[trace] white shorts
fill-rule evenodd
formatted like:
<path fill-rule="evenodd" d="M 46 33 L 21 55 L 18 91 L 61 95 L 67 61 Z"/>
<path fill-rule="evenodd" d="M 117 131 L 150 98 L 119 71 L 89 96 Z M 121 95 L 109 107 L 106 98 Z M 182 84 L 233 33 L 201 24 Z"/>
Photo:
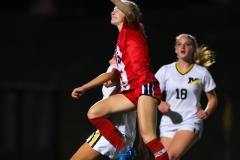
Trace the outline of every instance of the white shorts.
<path fill-rule="evenodd" d="M 114 158 L 118 153 L 118 152 L 115 147 L 111 144 L 102 136 L 98 130 L 94 132 L 90 135 L 90 136 L 86 141 L 93 149 L 105 156 L 107 156 L 111 159 L 115 159 Z M 122 137 L 124 141 L 127 145 L 132 147 L 134 142 L 129 138 L 125 135 L 122 135 Z"/>
<path fill-rule="evenodd" d="M 184 124 L 175 124 L 161 125 L 160 128 L 160 137 L 166 137 L 173 138 L 176 132 L 182 130 L 188 130 L 193 132 L 199 136 L 200 139 L 203 131 L 203 123 L 195 123 L 189 124 L 191 123 L 186 123 Z"/>

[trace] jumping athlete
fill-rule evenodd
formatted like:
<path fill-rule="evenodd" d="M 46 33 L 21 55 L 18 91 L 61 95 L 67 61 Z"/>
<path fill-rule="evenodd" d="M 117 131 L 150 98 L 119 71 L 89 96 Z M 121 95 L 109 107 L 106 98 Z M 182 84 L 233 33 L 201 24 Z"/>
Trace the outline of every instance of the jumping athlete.
<path fill-rule="evenodd" d="M 119 153 L 115 159 L 126 160 L 134 158 L 136 153 L 134 149 L 126 144 L 121 137 L 116 128 L 106 117 L 107 116 L 118 113 L 126 113 L 137 109 L 139 130 L 143 139 L 143 141 L 154 155 L 156 160 L 169 160 L 167 152 L 163 145 L 156 136 L 157 114 L 157 106 L 159 105 L 161 98 L 161 93 L 158 80 L 155 77 L 152 71 L 148 51 L 148 47 L 143 27 L 139 21 L 141 14 L 137 5 L 130 1 L 110 0 L 115 6 L 111 14 L 111 23 L 117 27 L 119 31 L 115 53 L 117 60 L 117 64 L 120 75 L 120 87 L 121 85 L 120 93 L 111 96 L 92 106 L 89 110 L 87 115 L 90 121 L 100 132 L 119 152 Z M 75 88 L 72 93 L 72 98 L 77 98 L 83 94 L 88 89 L 100 84 L 113 78 L 113 74 L 104 74 L 103 76 L 81 87 Z"/>

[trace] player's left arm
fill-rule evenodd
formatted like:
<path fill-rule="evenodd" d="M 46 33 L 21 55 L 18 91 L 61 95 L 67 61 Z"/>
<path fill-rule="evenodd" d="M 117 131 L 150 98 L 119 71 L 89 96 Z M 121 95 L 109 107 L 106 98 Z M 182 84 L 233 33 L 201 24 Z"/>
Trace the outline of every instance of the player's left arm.
<path fill-rule="evenodd" d="M 206 106 L 205 110 L 200 110 L 197 114 L 197 116 L 201 119 L 206 119 L 213 113 L 217 106 L 218 100 L 217 101 L 217 96 L 214 88 L 213 90 L 212 90 L 208 92 L 206 92 L 206 94 L 208 101 L 207 108 Z"/>

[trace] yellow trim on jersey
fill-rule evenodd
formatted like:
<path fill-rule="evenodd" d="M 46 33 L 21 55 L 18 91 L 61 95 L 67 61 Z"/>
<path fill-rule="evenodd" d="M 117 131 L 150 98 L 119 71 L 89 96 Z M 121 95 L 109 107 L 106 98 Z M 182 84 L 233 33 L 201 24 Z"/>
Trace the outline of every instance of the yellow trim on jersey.
<path fill-rule="evenodd" d="M 195 134 L 199 135 L 200 133 L 200 131 L 194 128 L 193 131 Z"/>
<path fill-rule="evenodd" d="M 93 136 L 90 142 L 88 142 L 91 147 L 92 147 L 92 146 L 96 141 L 97 139 L 98 141 L 99 136 L 101 136 L 100 132 L 99 131 L 98 129 Z"/>
<path fill-rule="evenodd" d="M 188 71 L 184 72 L 180 71 L 179 67 L 178 66 L 178 62 L 176 62 L 176 68 L 179 73 L 183 75 L 186 74 L 193 68 L 194 64 L 191 64 L 187 70 Z"/>

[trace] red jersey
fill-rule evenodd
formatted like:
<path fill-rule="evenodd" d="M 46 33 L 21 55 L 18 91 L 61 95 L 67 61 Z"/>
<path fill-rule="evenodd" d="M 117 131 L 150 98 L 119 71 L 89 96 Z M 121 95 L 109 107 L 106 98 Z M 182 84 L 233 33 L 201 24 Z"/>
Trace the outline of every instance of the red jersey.
<path fill-rule="evenodd" d="M 150 60 L 148 51 L 148 47 L 143 29 L 138 20 L 136 18 L 134 22 L 130 23 L 127 22 L 126 18 L 124 18 L 124 21 L 122 29 L 119 34 L 117 44 L 115 49 L 115 53 L 117 61 L 118 69 L 120 73 L 121 91 L 133 89 L 141 86 L 150 82 L 157 81 L 151 69 Z"/>

